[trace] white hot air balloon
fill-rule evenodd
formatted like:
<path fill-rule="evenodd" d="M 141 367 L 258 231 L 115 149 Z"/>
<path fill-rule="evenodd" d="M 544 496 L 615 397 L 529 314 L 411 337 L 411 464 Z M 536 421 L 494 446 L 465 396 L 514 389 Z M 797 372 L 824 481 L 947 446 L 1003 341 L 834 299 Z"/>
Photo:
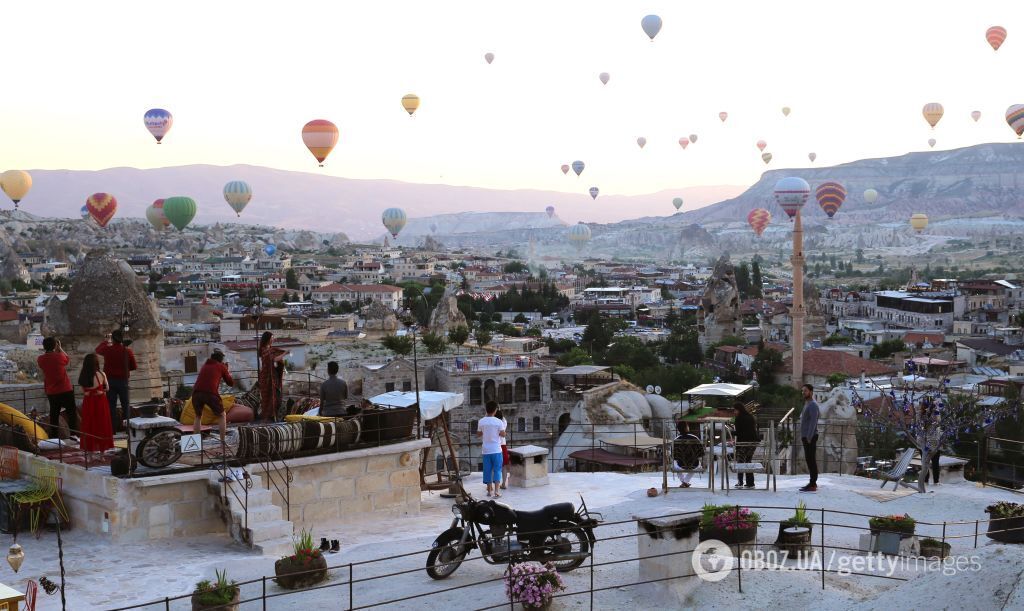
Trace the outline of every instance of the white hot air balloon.
<path fill-rule="evenodd" d="M 971 118 L 972 118 L 974 122 L 978 122 L 981 116 L 981 112 L 977 110 L 975 110 L 971 112 Z"/>
<path fill-rule="evenodd" d="M 873 188 L 869 188 L 864 191 L 863 196 L 866 203 L 871 204 L 875 203 L 878 199 L 879 195 L 878 191 Z"/>
<path fill-rule="evenodd" d="M 569 229 L 567 236 L 570 242 L 579 250 L 591 239 L 591 231 L 589 227 L 581 221 Z"/>
<path fill-rule="evenodd" d="M 640 149 L 644 148 L 647 142 L 646 138 L 641 136 L 637 138 L 636 142 Z"/>
<path fill-rule="evenodd" d="M 600 72 L 599 78 L 602 83 L 602 84 L 607 85 L 610 79 L 610 75 L 606 72 L 602 72 L 601 74 Z"/>
<path fill-rule="evenodd" d="M 494 58 L 494 54 L 490 52 L 489 52 L 484 55 L 485 60 L 489 65 L 493 62 Z"/>
<path fill-rule="evenodd" d="M 816 160 L 817 156 L 815 152 L 810 152 L 808 155 L 809 160 L 813 163 Z"/>

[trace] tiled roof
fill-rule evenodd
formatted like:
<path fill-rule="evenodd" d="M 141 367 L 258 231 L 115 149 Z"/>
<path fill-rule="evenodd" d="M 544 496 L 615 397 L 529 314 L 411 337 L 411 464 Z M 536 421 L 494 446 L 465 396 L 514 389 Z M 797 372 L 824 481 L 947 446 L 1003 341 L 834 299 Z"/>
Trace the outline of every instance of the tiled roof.
<path fill-rule="evenodd" d="M 847 352 L 835 350 L 812 349 L 804 352 L 804 375 L 827 376 L 834 373 L 841 373 L 851 376 L 859 376 L 863 370 L 867 376 L 882 375 L 897 372 L 897 368 L 892 364 L 861 358 Z M 784 370 L 792 372 L 792 357 L 785 359 Z"/>

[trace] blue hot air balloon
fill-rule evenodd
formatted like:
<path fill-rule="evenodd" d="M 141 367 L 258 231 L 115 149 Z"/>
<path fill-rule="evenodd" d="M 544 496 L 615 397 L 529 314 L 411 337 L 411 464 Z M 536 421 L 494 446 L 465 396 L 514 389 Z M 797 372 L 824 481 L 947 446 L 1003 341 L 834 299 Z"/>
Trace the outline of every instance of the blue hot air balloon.
<path fill-rule="evenodd" d="M 272 244 L 269 244 L 264 247 L 264 252 L 269 256 L 273 256 L 277 251 L 277 250 L 276 246 Z"/>
<path fill-rule="evenodd" d="M 581 175 L 582 171 L 584 170 L 585 166 L 584 162 L 579 160 L 575 160 L 571 165 L 572 169 L 577 175 L 577 176 Z"/>
<path fill-rule="evenodd" d="M 662 21 L 660 17 L 652 14 L 644 17 L 641 22 L 642 29 L 649 37 L 653 41 L 656 36 L 659 32 L 662 26 Z"/>

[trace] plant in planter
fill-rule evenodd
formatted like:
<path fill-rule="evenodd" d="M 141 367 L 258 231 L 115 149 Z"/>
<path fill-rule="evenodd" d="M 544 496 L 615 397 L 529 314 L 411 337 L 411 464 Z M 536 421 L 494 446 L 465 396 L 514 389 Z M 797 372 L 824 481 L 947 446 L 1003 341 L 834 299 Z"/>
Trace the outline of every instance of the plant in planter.
<path fill-rule="evenodd" d="M 797 527 L 808 529 L 807 540 L 813 530 L 813 523 L 807 513 L 806 504 L 801 500 L 796 507 L 793 515 L 780 521 L 779 524 L 779 533 L 778 538 L 779 542 L 783 542 L 784 532 L 787 529 Z"/>
<path fill-rule="evenodd" d="M 524 609 L 548 609 L 555 593 L 566 589 L 565 584 L 552 563 L 542 564 L 534 562 L 528 562 L 511 566 L 506 572 L 504 578 L 506 596 L 511 600 L 520 602 Z"/>
<path fill-rule="evenodd" d="M 906 538 L 914 535 L 916 526 L 916 522 L 913 518 L 906 514 L 901 515 L 893 514 L 893 515 L 873 517 L 869 519 L 869 525 L 871 534 L 877 535 L 881 532 L 894 532 L 899 534 L 901 538 Z"/>
<path fill-rule="evenodd" d="M 951 544 L 947 543 L 931 538 L 925 538 L 920 541 L 920 555 L 929 558 L 937 557 L 944 558 L 950 555 Z"/>
<path fill-rule="evenodd" d="M 700 529 L 700 541 L 716 539 L 728 544 L 749 543 L 756 540 L 756 534 L 760 516 L 746 508 L 733 505 L 718 505 L 706 504 L 702 509 Z"/>
<path fill-rule="evenodd" d="M 191 601 L 192 611 L 214 610 L 237 611 L 239 607 L 240 587 L 233 581 L 229 581 L 226 576 L 226 571 L 215 570 L 216 580 L 213 584 L 208 579 L 198 582 L 192 594 Z"/>
<path fill-rule="evenodd" d="M 276 582 L 282 587 L 288 589 L 295 589 L 309 587 L 327 579 L 327 563 L 320 549 L 314 546 L 312 532 L 303 528 L 298 538 L 294 542 L 294 553 L 289 556 L 285 556 L 275 562 L 275 568 Z"/>
<path fill-rule="evenodd" d="M 1024 504 L 1002 501 L 988 506 L 984 511 L 990 515 L 987 536 L 994 540 L 1006 543 L 1024 543 Z"/>

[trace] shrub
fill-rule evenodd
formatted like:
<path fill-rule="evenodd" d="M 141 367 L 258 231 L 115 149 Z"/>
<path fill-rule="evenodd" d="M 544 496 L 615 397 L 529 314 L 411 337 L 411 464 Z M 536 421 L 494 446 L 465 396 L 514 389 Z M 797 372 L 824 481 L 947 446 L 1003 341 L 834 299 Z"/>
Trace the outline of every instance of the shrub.
<path fill-rule="evenodd" d="M 1005 501 L 1001 501 L 986 507 L 985 512 L 989 514 L 992 519 L 1003 518 L 1024 517 L 1024 504 L 1016 503 Z"/>
<path fill-rule="evenodd" d="M 227 579 L 225 570 L 215 570 L 216 578 L 216 583 L 212 583 L 208 580 L 204 580 L 197 583 L 194 592 L 197 596 L 197 601 L 206 606 L 210 606 L 225 605 L 231 603 L 234 598 L 238 593 L 239 589 L 236 583 Z"/>
<path fill-rule="evenodd" d="M 705 504 L 702 509 L 700 526 L 704 529 L 717 528 L 728 531 L 740 530 L 757 527 L 761 516 L 745 507 L 738 507 L 734 505 L 723 505 Z"/>
<path fill-rule="evenodd" d="M 811 523 L 806 511 L 806 504 L 802 501 L 800 501 L 797 506 L 793 515 L 790 517 L 782 521 L 783 525 L 788 527 L 792 526 L 809 527 Z"/>
<path fill-rule="evenodd" d="M 907 533 L 913 533 L 917 522 L 907 514 L 899 515 L 894 513 L 893 515 L 873 517 L 869 519 L 869 527 L 874 530 Z"/>

